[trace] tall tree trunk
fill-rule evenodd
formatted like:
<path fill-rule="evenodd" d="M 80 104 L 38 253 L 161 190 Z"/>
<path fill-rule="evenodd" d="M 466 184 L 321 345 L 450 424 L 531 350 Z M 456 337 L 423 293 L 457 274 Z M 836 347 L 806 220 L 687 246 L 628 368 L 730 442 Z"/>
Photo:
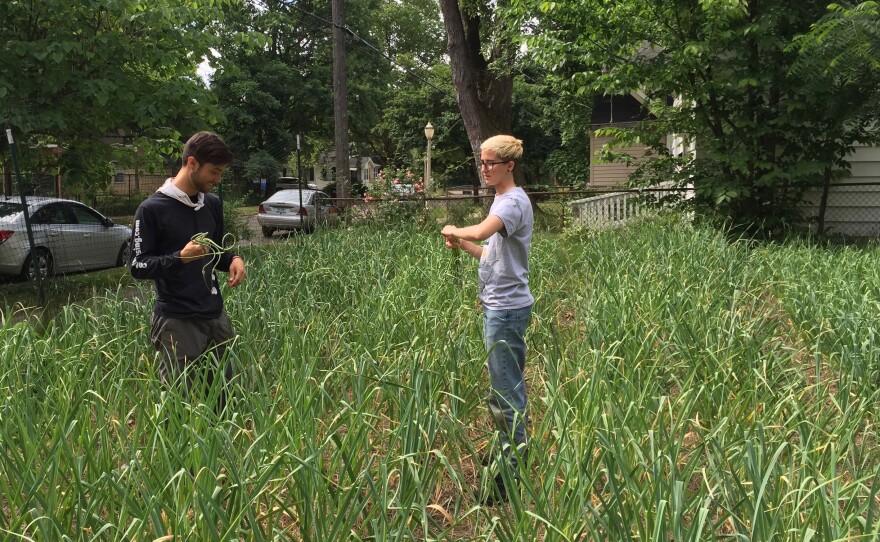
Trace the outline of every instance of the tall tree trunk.
<path fill-rule="evenodd" d="M 486 139 L 494 135 L 511 133 L 513 116 L 512 103 L 513 77 L 507 74 L 499 75 L 490 71 L 489 66 L 492 61 L 505 55 L 511 56 L 512 43 L 499 43 L 492 50 L 488 59 L 483 56 L 480 35 L 480 16 L 464 14 L 457 0 L 439 0 L 447 34 L 448 51 L 457 101 L 474 157 L 474 165 L 479 173 L 480 145 Z M 517 184 L 522 184 L 523 179 L 521 168 L 515 168 Z M 480 174 L 481 185 L 485 184 Z"/>
<path fill-rule="evenodd" d="M 345 34 L 345 9 L 344 0 L 332 0 L 333 38 L 333 75 L 335 147 L 336 179 L 337 184 L 336 195 L 341 198 L 347 198 L 349 194 L 348 186 L 350 181 L 349 164 L 349 150 L 347 92 Z"/>

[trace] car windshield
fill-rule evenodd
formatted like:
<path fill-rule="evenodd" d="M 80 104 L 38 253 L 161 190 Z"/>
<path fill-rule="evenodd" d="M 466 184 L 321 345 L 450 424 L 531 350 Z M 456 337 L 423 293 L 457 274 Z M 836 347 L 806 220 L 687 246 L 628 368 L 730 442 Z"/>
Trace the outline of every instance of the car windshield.
<path fill-rule="evenodd" d="M 9 218 L 14 216 L 21 212 L 22 208 L 21 203 L 17 203 L 8 201 L 0 201 L 0 219 L 5 218 Z"/>
<path fill-rule="evenodd" d="M 286 190 L 281 190 L 272 195 L 267 201 L 270 203 L 294 203 L 299 204 L 300 193 L 300 189 L 284 189 Z M 312 196 L 314 192 L 310 190 L 302 190 L 302 200 L 304 204 L 309 204 Z"/>

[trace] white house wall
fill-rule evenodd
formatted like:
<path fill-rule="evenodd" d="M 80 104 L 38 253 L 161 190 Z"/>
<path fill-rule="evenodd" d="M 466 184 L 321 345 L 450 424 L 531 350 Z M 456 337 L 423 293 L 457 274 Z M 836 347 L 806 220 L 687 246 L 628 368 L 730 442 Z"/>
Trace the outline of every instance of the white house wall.
<path fill-rule="evenodd" d="M 825 226 L 828 233 L 855 236 L 880 236 L 880 148 L 860 145 L 847 157 L 851 164 L 851 176 L 834 184 L 830 188 L 825 216 Z M 808 190 L 804 196 L 801 208 L 804 217 L 811 220 L 815 225 L 815 220 L 818 216 L 822 192 L 821 188 Z M 877 185 L 852 185 L 855 183 L 877 183 Z"/>
<path fill-rule="evenodd" d="M 604 145 L 610 142 L 612 138 L 605 136 L 597 136 L 594 130 L 590 140 L 590 149 L 591 157 L 589 186 L 598 188 L 617 187 L 625 184 L 629 177 L 635 170 L 639 161 L 643 158 L 648 148 L 644 145 L 638 145 L 627 147 L 617 147 L 615 151 L 624 152 L 635 158 L 631 166 L 616 162 L 599 162 L 598 155 Z"/>

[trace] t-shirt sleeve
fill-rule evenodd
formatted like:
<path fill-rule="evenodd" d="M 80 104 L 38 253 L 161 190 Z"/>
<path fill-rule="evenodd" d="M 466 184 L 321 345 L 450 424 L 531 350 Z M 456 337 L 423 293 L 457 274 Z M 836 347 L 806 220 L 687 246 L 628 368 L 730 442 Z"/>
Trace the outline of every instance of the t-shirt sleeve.
<path fill-rule="evenodd" d="M 490 214 L 494 214 L 500 218 L 504 224 L 504 228 L 499 232 L 504 239 L 517 231 L 522 225 L 523 219 L 522 202 L 517 199 L 511 198 L 505 198 L 500 200 L 496 206 L 491 210 Z"/>

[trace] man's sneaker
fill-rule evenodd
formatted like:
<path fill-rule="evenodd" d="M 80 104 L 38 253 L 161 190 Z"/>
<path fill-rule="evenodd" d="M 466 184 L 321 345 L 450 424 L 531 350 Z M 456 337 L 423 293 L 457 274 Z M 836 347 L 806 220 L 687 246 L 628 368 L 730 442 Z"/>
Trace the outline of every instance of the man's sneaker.
<path fill-rule="evenodd" d="M 508 494 L 506 485 L 501 474 L 496 474 L 492 481 L 486 484 L 486 487 L 480 487 L 476 492 L 477 501 L 487 506 L 491 506 L 509 501 Z"/>

